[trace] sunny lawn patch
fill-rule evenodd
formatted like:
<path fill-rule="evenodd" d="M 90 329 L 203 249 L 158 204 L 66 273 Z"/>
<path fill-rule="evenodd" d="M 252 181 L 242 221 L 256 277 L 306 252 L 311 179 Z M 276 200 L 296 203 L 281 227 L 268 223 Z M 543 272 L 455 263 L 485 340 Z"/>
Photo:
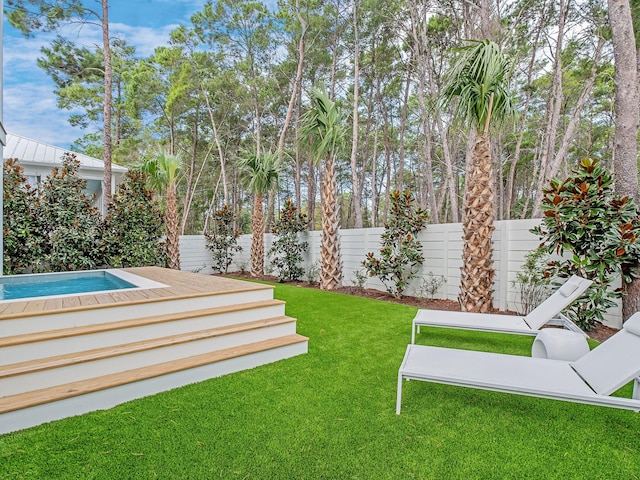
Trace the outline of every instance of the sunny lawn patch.
<path fill-rule="evenodd" d="M 411 381 L 404 388 L 402 416 L 394 415 L 397 372 L 411 334 L 411 321 L 417 309 L 412 307 L 286 285 L 276 285 L 275 297 L 287 301 L 287 314 L 298 319 L 298 332 L 309 337 L 309 354 L 130 402 L 107 411 L 91 413 L 0 437 L 0 478 L 113 479 L 117 478 L 264 479 L 557 478 L 638 478 L 640 474 L 640 416 L 634 412 Z M 533 337 L 425 328 L 417 341 L 427 344 L 529 355 Z"/>

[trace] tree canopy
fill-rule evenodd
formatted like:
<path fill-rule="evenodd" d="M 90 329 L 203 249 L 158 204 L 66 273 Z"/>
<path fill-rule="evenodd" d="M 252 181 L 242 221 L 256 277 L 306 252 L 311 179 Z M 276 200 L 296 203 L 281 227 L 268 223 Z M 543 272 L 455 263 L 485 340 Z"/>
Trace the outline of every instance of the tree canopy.
<path fill-rule="evenodd" d="M 336 194 L 340 227 L 381 226 L 389 215 L 389 194 L 396 189 L 409 189 L 435 223 L 461 220 L 467 160 L 466 139 L 468 124 L 453 121 L 464 110 L 481 131 L 490 112 L 495 121 L 511 111 L 518 112 L 491 140 L 497 219 L 524 218 L 539 214 L 542 191 L 548 179 L 573 167 L 582 157 L 600 158 L 604 166 L 613 167 L 614 105 L 613 60 L 607 1 L 527 0 L 456 2 L 357 0 L 286 0 L 274 5 L 252 0 L 211 0 L 169 36 L 167 44 L 146 57 L 134 51 L 126 38 L 110 39 L 108 53 L 104 45 L 80 45 L 76 38 L 59 37 L 43 49 L 39 64 L 54 80 L 60 108 L 70 109 L 69 120 L 87 131 L 74 145 L 82 152 L 98 155 L 104 152 L 106 124 L 113 135 L 113 162 L 135 166 L 159 144 L 184 158 L 184 167 L 175 180 L 180 233 L 202 233 L 210 213 L 229 205 L 244 232 L 250 231 L 251 190 L 241 183 L 237 159 L 247 152 L 277 151 L 284 167 L 275 192 L 264 199 L 267 227 L 289 197 L 308 216 L 310 228 L 320 228 L 319 204 L 324 175 L 316 162 L 319 151 L 315 142 L 341 137 L 340 154 L 335 157 Z M 14 25 L 28 34 L 51 30 L 68 21 L 98 22 L 106 18 L 93 2 L 79 1 L 9 0 L 6 10 Z M 309 112 L 317 106 L 306 102 L 316 85 L 326 84 L 326 99 L 344 114 L 334 125 L 349 126 L 338 136 L 300 136 Z M 106 59 L 111 62 L 109 119 L 104 110 Z M 457 60 L 488 44 L 487 55 L 466 66 Z M 439 102 L 443 94 L 457 99 L 444 106 Z M 460 79 L 472 80 L 460 91 Z M 489 77 L 477 76 L 482 69 Z"/>

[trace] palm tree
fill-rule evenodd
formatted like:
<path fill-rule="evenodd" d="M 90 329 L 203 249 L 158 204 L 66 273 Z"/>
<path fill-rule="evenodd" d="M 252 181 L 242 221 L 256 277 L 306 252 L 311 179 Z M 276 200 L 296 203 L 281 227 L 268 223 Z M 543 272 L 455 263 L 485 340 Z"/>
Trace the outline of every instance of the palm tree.
<path fill-rule="evenodd" d="M 342 264 L 340 250 L 339 226 L 340 222 L 335 167 L 335 158 L 339 148 L 345 137 L 345 129 L 341 114 L 334 101 L 331 100 L 323 89 L 313 88 L 311 92 L 311 104 L 310 108 L 303 117 L 301 126 L 299 130 L 299 140 L 310 143 L 312 152 L 318 161 L 324 158 L 324 172 L 322 190 L 322 219 L 320 288 L 330 290 L 342 286 Z"/>
<path fill-rule="evenodd" d="M 150 159 L 146 160 L 143 165 L 142 170 L 149 175 L 150 186 L 159 193 L 165 193 L 165 214 L 166 236 L 166 246 L 168 261 L 168 267 L 174 269 L 180 269 L 179 238 L 179 229 L 177 199 L 177 175 L 182 165 L 182 156 L 179 154 L 171 154 L 163 150 Z"/>
<path fill-rule="evenodd" d="M 245 185 L 253 194 L 252 235 L 252 242 L 250 254 L 251 262 L 251 276 L 257 276 L 262 275 L 264 271 L 264 225 L 263 202 L 264 196 L 276 187 L 281 169 L 277 154 L 272 152 L 264 152 L 259 155 L 250 154 L 240 159 L 238 163 Z"/>
<path fill-rule="evenodd" d="M 466 170 L 465 182 L 466 186 L 463 208 L 463 246 L 460 293 L 458 298 L 462 311 L 486 312 L 492 309 L 493 280 L 494 276 L 492 234 L 494 230 L 494 206 L 493 173 L 490 147 L 489 128 L 492 117 L 501 120 L 513 113 L 512 100 L 506 89 L 507 63 L 498 46 L 494 42 L 486 41 L 472 41 L 471 45 L 461 48 L 461 55 L 453 66 L 443 93 L 446 104 L 454 104 L 454 118 L 471 124 L 469 140 L 474 139 L 472 155 Z"/>

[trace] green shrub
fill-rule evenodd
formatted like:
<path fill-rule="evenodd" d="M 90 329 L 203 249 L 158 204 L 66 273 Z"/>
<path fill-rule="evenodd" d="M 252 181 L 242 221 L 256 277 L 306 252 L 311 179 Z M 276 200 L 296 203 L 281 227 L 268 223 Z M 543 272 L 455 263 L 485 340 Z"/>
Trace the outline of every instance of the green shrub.
<path fill-rule="evenodd" d="M 434 275 L 433 272 L 428 272 L 426 276 L 421 279 L 421 283 L 418 289 L 418 296 L 422 298 L 427 298 L 433 300 L 437 292 L 446 282 L 446 278 L 441 275 Z"/>
<path fill-rule="evenodd" d="M 385 231 L 382 237 L 382 246 L 379 259 L 371 252 L 367 254 L 366 258 L 362 263 L 370 276 L 376 276 L 385 284 L 386 290 L 397 298 L 401 298 L 405 290 L 422 266 L 424 259 L 421 245 L 416 236 L 425 228 L 428 217 L 427 211 L 416 207 L 413 195 L 408 191 L 400 192 L 395 190 L 390 196 L 390 204 L 389 219 L 385 225 Z"/>
<path fill-rule="evenodd" d="M 310 284 L 314 284 L 318 282 L 320 275 L 320 265 L 318 261 L 317 261 L 308 265 L 304 272 L 304 277 L 306 281 Z"/>
<path fill-rule="evenodd" d="M 164 245 L 159 241 L 162 230 L 162 215 L 157 204 L 152 199 L 152 193 L 146 189 L 144 176 L 139 172 L 130 172 L 114 196 L 104 221 L 85 193 L 86 183 L 78 174 L 80 163 L 74 154 L 66 153 L 62 159 L 62 166 L 54 168 L 49 176 L 34 189 L 30 186 L 16 160 L 10 159 L 4 165 L 4 274 L 92 269 L 105 266 L 128 267 L 147 265 L 166 265 L 166 256 Z"/>
<path fill-rule="evenodd" d="M 593 281 L 586 295 L 577 300 L 566 312 L 583 329 L 590 330 L 603 320 L 604 311 L 616 304 L 614 300 L 622 297 L 622 291 L 609 288 L 613 281 L 620 275 L 627 279 L 637 275 L 634 267 L 640 254 L 638 239 L 640 235 L 640 219 L 637 208 L 632 199 L 615 195 L 612 175 L 597 160 L 583 159 L 564 182 L 553 178 L 549 187 L 545 188 L 542 206 L 544 216 L 541 226 L 531 231 L 541 236 L 543 241 L 540 247 L 546 252 L 562 255 L 561 259 L 550 263 L 545 275 L 565 277 L 576 274 Z"/>
<path fill-rule="evenodd" d="M 153 192 L 146 187 L 147 175 L 139 171 L 132 170 L 126 173 L 125 181 L 120 185 L 113 197 L 102 225 L 102 246 L 104 250 L 105 262 L 112 267 L 134 267 L 152 265 L 166 265 L 166 253 L 160 241 L 164 226 L 164 216 L 160 207 L 157 202 L 153 200 Z"/>
<path fill-rule="evenodd" d="M 520 271 L 516 274 L 516 278 L 512 283 L 520 300 L 520 309 L 517 311 L 522 315 L 527 315 L 548 297 L 550 289 L 549 285 L 550 280 L 545 274 L 549 259 L 548 253 L 541 248 L 537 248 L 528 253 L 525 257 L 525 261 Z"/>
<path fill-rule="evenodd" d="M 236 252 L 242 251 L 242 247 L 238 245 L 238 237 L 242 234 L 234 226 L 236 217 L 232 209 L 225 205 L 222 208 L 214 212 L 212 216 L 212 233 L 205 233 L 207 247 L 212 253 L 212 269 L 218 273 L 222 272 L 226 274 Z"/>
<path fill-rule="evenodd" d="M 44 259 L 43 243 L 44 239 L 43 226 L 37 211 L 37 203 L 36 190 L 29 185 L 23 173 L 23 168 L 18 165 L 18 159 L 9 159 L 5 162 L 3 179 L 4 189 L 3 216 L 4 254 L 3 270 L 5 274 L 25 273 L 41 270 Z"/>
<path fill-rule="evenodd" d="M 364 288 L 365 285 L 368 277 L 367 272 L 366 270 L 354 270 L 353 273 L 353 278 L 351 279 L 351 283 L 355 286 L 359 288 Z"/>
<path fill-rule="evenodd" d="M 92 206 L 91 200 L 84 192 L 87 182 L 78 175 L 80 163 L 75 154 L 65 153 L 62 159 L 62 166 L 54 168 L 49 176 L 39 185 L 38 192 L 39 203 L 37 207 L 43 221 L 45 234 L 43 271 L 69 271 L 91 269 L 104 265 L 104 250 L 101 246 L 101 218 L 98 209 Z"/>
<path fill-rule="evenodd" d="M 289 198 L 280 212 L 280 217 L 271 231 L 276 235 L 268 254 L 271 258 L 271 265 L 278 269 L 278 278 L 280 282 L 297 280 L 304 275 L 305 269 L 300 265 L 303 261 L 303 254 L 308 247 L 308 243 L 300 240 L 300 233 L 306 231 L 307 220 L 306 215 L 299 213 L 297 208 Z"/>

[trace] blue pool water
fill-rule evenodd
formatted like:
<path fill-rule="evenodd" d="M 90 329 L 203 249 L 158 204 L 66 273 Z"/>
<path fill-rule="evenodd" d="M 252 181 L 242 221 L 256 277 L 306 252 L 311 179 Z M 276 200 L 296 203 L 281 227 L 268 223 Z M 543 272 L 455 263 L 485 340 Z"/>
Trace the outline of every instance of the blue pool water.
<path fill-rule="evenodd" d="M 0 300 L 11 300 L 38 297 L 77 294 L 115 290 L 134 288 L 137 286 L 104 271 L 91 271 L 89 272 L 70 272 L 50 274 L 23 275 L 0 277 Z"/>

